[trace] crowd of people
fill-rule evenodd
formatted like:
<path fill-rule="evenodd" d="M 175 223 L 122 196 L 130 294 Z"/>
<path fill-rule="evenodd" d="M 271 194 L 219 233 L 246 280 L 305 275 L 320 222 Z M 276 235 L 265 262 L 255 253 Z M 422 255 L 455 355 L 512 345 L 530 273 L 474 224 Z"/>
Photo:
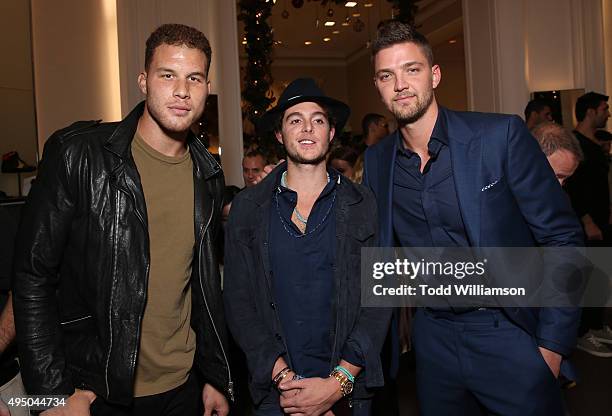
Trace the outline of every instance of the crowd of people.
<path fill-rule="evenodd" d="M 453 111 L 438 104 L 434 91 L 443 76 L 427 39 L 409 25 L 393 20 L 381 24 L 371 47 L 376 89 L 398 128 L 389 132 L 390 119 L 376 113 L 364 116 L 360 141 L 331 148 L 351 114 L 348 104 L 327 95 L 309 77 L 292 81 L 262 118 L 260 127 L 283 147 L 286 159 L 267 170 L 267 156 L 252 148 L 243 156 L 244 189 L 225 186 L 221 167 L 189 129 L 202 114 L 210 86 L 208 75 L 212 54 L 208 40 L 198 29 L 170 23 L 156 29 L 146 41 L 145 66 L 137 82 L 146 99 L 118 123 L 78 122 L 53 134 L 45 144 L 42 162 L 24 208 L 13 256 L 12 298 L 1 317 L 13 319 L 24 389 L 0 390 L 1 398 L 66 398 L 42 415 L 247 415 L 378 415 L 377 395 L 396 402 L 400 354 L 410 348 L 414 352 L 419 409 L 423 415 L 564 415 L 559 379 L 574 380 L 570 358 L 576 346 L 599 357 L 612 357 L 612 334 L 600 308 L 514 308 L 486 303 L 465 308 L 367 308 L 362 305 L 360 258 L 362 247 L 541 247 L 607 245 L 610 235 L 609 133 L 601 131 L 610 115 L 607 96 L 589 92 L 576 101 L 577 126 L 573 133 L 553 122 L 551 104 L 533 100 L 525 110 L 526 123 L 517 116 Z M 16 375 L 5 383 L 22 383 Z"/>

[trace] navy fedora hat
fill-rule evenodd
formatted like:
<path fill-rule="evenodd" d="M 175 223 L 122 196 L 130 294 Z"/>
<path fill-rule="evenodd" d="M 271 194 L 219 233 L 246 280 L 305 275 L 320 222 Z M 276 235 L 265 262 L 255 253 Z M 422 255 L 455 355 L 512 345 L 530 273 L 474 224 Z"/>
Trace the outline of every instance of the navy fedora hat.
<path fill-rule="evenodd" d="M 350 114 L 350 108 L 345 103 L 327 96 L 323 92 L 312 78 L 298 78 L 290 83 L 285 89 L 281 95 L 275 107 L 271 108 L 259 119 L 258 128 L 261 132 L 266 132 L 272 130 L 276 124 L 276 120 L 282 115 L 285 110 L 297 104 L 304 102 L 313 102 L 325 106 L 331 113 L 336 122 L 335 127 L 336 134 L 340 133 L 347 121 Z"/>

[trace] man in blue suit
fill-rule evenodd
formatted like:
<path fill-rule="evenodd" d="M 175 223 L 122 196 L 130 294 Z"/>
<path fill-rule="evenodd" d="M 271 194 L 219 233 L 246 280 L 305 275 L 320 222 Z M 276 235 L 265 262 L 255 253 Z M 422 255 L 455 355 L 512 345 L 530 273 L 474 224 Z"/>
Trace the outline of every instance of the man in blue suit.
<path fill-rule="evenodd" d="M 404 23 L 390 21 L 381 26 L 372 47 L 376 86 L 383 101 L 398 121 L 399 129 L 366 151 L 364 181 L 374 192 L 378 203 L 381 246 L 482 247 L 583 246 L 582 231 L 567 199 L 537 143 L 517 116 L 452 111 L 437 105 L 434 91 L 441 79 L 440 67 L 434 64 L 431 47 L 423 36 Z M 564 358 L 570 354 L 575 344 L 579 310 L 572 308 L 451 308 L 445 309 L 419 308 L 412 325 L 413 346 L 416 354 L 418 395 L 423 415 L 474 415 L 490 413 L 504 415 L 563 415 L 561 396 L 557 381 Z"/>

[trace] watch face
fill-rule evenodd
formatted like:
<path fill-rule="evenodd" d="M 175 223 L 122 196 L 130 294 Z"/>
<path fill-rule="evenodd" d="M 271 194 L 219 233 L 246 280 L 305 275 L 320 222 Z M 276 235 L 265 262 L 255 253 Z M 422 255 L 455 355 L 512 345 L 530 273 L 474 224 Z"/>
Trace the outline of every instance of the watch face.
<path fill-rule="evenodd" d="M 349 381 L 347 381 L 345 385 L 345 395 L 348 395 L 352 393 L 353 389 L 353 383 Z"/>

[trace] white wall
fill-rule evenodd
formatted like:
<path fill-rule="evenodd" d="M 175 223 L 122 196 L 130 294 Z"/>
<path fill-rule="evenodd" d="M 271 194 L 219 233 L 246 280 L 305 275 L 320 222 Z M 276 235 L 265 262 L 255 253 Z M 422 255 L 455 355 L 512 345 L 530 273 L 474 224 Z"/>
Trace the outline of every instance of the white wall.
<path fill-rule="evenodd" d="M 349 104 L 351 108 L 351 114 L 350 121 L 354 134 L 362 134 L 361 121 L 366 114 L 371 113 L 376 113 L 384 115 L 393 120 L 393 116 L 389 113 L 381 100 L 374 83 L 374 71 L 370 55 L 370 51 L 348 62 L 346 69 L 346 79 L 349 85 L 348 93 L 349 97 Z"/>
<path fill-rule="evenodd" d="M 602 7 L 604 23 L 603 27 L 604 29 L 604 47 L 605 67 L 606 95 L 612 96 L 612 0 L 602 0 Z M 607 127 L 608 131 L 612 132 L 612 121 L 609 121 Z"/>
<path fill-rule="evenodd" d="M 530 93 L 534 91 L 582 88 L 586 90 L 605 91 L 603 40 L 602 0 L 463 0 L 463 8 L 468 84 L 469 108 L 475 110 L 522 114 Z"/>
<path fill-rule="evenodd" d="M 119 120 L 121 116 L 121 104 L 120 100 L 117 43 L 117 32 L 115 0 L 53 0 L 32 0 L 32 35 L 38 138 L 41 149 L 51 133 L 78 120 L 103 119 L 107 121 Z"/>
<path fill-rule="evenodd" d="M 10 151 L 17 151 L 27 163 L 36 165 L 37 143 L 32 73 L 29 0 L 0 1 L 0 36 L 4 41 L 0 43 L 0 54 L 3 58 L 3 65 L 0 65 L 0 156 Z M 0 189 L 10 195 L 18 195 L 17 174 L 0 174 Z"/>

